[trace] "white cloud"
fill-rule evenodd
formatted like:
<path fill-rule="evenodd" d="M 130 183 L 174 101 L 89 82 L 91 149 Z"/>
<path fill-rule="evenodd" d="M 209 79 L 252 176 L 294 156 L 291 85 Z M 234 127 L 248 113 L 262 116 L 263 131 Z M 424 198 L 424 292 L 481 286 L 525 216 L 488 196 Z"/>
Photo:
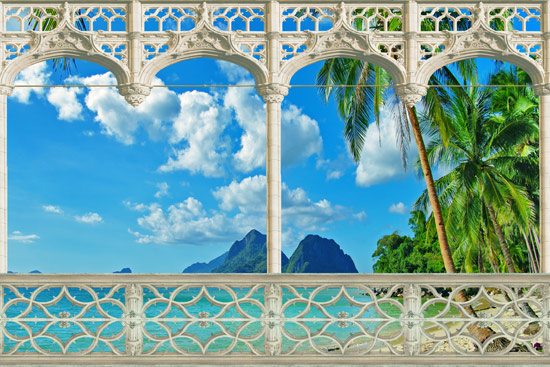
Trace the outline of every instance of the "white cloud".
<path fill-rule="evenodd" d="M 396 143 L 397 123 L 397 119 L 387 112 L 383 111 L 381 121 L 379 128 L 374 124 L 369 126 L 366 137 L 360 162 L 356 169 L 356 183 L 360 186 L 368 187 L 380 183 L 385 182 L 397 177 L 403 176 L 407 173 L 403 167 L 400 150 Z M 409 163 L 415 159 L 416 150 L 410 148 L 409 153 Z"/>
<path fill-rule="evenodd" d="M 225 75 L 230 82 L 238 82 L 243 80 L 250 79 L 250 72 L 244 68 L 236 64 L 229 62 L 221 60 L 217 60 L 216 63 L 221 72 Z"/>
<path fill-rule="evenodd" d="M 15 85 L 48 85 L 51 74 L 48 70 L 47 62 L 42 62 L 29 67 L 20 72 L 15 81 Z M 41 96 L 45 93 L 44 88 L 40 87 L 15 87 L 11 97 L 21 103 L 28 104 L 30 103 L 30 97 L 34 94 Z"/>
<path fill-rule="evenodd" d="M 316 164 L 316 169 L 325 171 L 327 180 L 337 180 L 344 176 L 347 170 L 352 164 L 349 154 L 342 154 L 344 153 L 338 155 L 336 159 L 326 159 L 318 158 Z"/>
<path fill-rule="evenodd" d="M 249 172 L 255 169 L 265 166 L 266 126 L 265 104 L 252 88 L 232 88 L 227 91 L 224 98 L 224 106 L 234 111 L 236 121 L 244 131 L 240 140 L 240 148 L 234 155 L 234 166 L 242 172 Z M 322 140 L 319 127 L 317 122 L 303 113 L 301 109 L 291 104 L 282 110 L 282 152 L 282 165 L 292 165 L 322 151 Z"/>
<path fill-rule="evenodd" d="M 63 214 L 63 210 L 58 206 L 50 205 L 43 205 L 42 208 L 45 212 L 50 213 L 56 214 L 60 215 Z"/>
<path fill-rule="evenodd" d="M 80 216 L 76 216 L 74 217 L 77 222 L 87 224 L 97 224 L 103 222 L 103 218 L 97 213 L 90 212 L 88 213 Z"/>
<path fill-rule="evenodd" d="M 142 128 L 147 131 L 150 137 L 155 140 L 164 136 L 167 132 L 167 123 L 179 113 L 179 104 L 176 93 L 165 88 L 153 88 L 149 97 L 137 108 L 130 106 L 115 88 L 90 88 L 85 98 L 86 107 L 95 114 L 95 121 L 101 125 L 103 133 L 116 139 L 124 144 L 129 145 L 135 142 L 137 132 Z M 68 82 L 96 85 L 116 85 L 116 80 L 110 72 L 86 77 L 72 77 L 67 79 Z M 155 79 L 154 84 L 162 84 L 161 80 Z"/>
<path fill-rule="evenodd" d="M 364 221 L 367 217 L 367 215 L 365 211 L 362 211 L 354 214 L 354 218 L 359 221 Z"/>
<path fill-rule="evenodd" d="M 164 182 L 161 183 L 159 183 L 156 185 L 158 190 L 155 194 L 155 198 L 161 198 L 169 195 L 169 187 L 168 183 Z"/>
<path fill-rule="evenodd" d="M 10 240 L 15 242 L 19 242 L 27 244 L 33 243 L 41 238 L 38 235 L 34 234 L 26 235 L 22 233 L 19 231 L 15 231 L 7 238 Z"/>
<path fill-rule="evenodd" d="M 214 197 L 218 200 L 220 208 L 225 211 L 231 211 L 236 209 L 243 213 L 256 212 L 262 212 L 265 210 L 266 194 L 266 181 L 265 176 L 258 175 L 254 176 L 248 177 L 240 181 L 232 181 L 229 185 L 217 188 L 213 193 Z"/>
<path fill-rule="evenodd" d="M 253 89 L 245 88 L 230 88 L 225 95 L 224 100 L 224 106 L 234 111 L 235 119 L 239 126 L 243 129 L 243 133 L 240 139 L 240 149 L 234 154 L 233 158 L 235 167 L 242 172 L 248 172 L 265 165 L 266 128 L 265 123 L 265 112 L 264 103 Z"/>
<path fill-rule="evenodd" d="M 405 214 L 407 210 L 407 208 L 403 202 L 399 202 L 391 205 L 388 210 L 389 210 L 390 213 L 401 214 Z"/>
<path fill-rule="evenodd" d="M 208 211 L 198 199 L 190 197 L 183 201 L 169 206 L 165 211 L 157 202 L 149 205 L 125 202 L 129 208 L 144 214 L 137 220 L 138 224 L 146 233 L 130 230 L 140 243 L 166 243 L 195 244 L 216 243 L 227 244 L 254 228 L 264 232 L 265 224 L 265 205 L 266 181 L 265 176 L 258 175 L 232 182 L 228 185 L 217 188 L 213 194 L 219 205 L 218 209 Z M 332 203 L 325 199 L 313 201 L 302 188 L 291 189 L 283 184 L 283 216 L 285 220 L 285 242 L 294 241 L 305 231 L 324 231 L 328 223 L 347 219 L 362 220 L 365 216 L 364 212 L 354 213 L 349 209 Z"/>
<path fill-rule="evenodd" d="M 53 88 L 48 92 L 47 99 L 57 110 L 60 119 L 70 121 L 82 119 L 84 106 L 95 115 L 94 119 L 101 127 L 101 132 L 127 145 L 135 144 L 139 131 L 144 129 L 152 140 L 167 139 L 174 149 L 164 165 L 158 167 L 161 172 L 184 170 L 210 177 L 221 177 L 226 173 L 225 165 L 232 164 L 240 172 L 248 172 L 265 166 L 266 128 L 265 104 L 252 88 L 231 88 L 221 94 L 194 91 L 178 94 L 166 88 L 153 88 L 150 94 L 139 107 L 131 107 L 115 88 Z M 282 110 L 282 165 L 294 164 L 322 152 L 322 140 L 317 122 L 305 114 L 296 106 L 290 105 Z M 67 83 L 87 85 L 116 85 L 116 80 L 110 72 L 86 77 L 73 76 L 66 79 Z M 46 64 L 39 64 L 21 75 L 21 80 L 37 83 L 37 79 L 50 77 L 46 72 Z M 226 129 L 232 122 L 233 117 L 242 130 L 239 147 L 232 153 L 231 137 Z M 249 77 L 242 68 L 226 63 L 220 63 L 220 69 L 235 80 Z M 20 94 L 16 98 L 28 102 L 29 94 Z M 154 84 L 163 84 L 160 79 L 155 79 Z M 83 132 L 88 136 L 93 136 L 93 132 Z M 80 100 L 80 95 L 84 95 L 84 104 Z M 246 83 L 253 82 L 242 79 Z"/>
<path fill-rule="evenodd" d="M 336 170 L 335 171 L 331 171 L 327 172 L 327 179 L 330 180 L 336 180 L 341 178 L 344 174 L 344 172 Z"/>
<path fill-rule="evenodd" d="M 146 214 L 138 219 L 138 225 L 144 230 L 150 232 L 150 234 L 143 234 L 129 230 L 137 239 L 138 243 L 151 243 L 164 244 L 175 243 L 193 245 L 199 245 L 207 243 L 226 243 L 232 238 L 234 239 L 243 234 L 233 225 L 233 221 L 222 213 L 215 213 L 209 214 L 204 208 L 202 203 L 193 197 L 190 197 L 182 202 L 169 206 L 167 210 L 163 210 L 158 204 L 153 204 L 146 206 L 142 204 L 138 204 L 134 206 L 134 210 L 146 211 Z"/>
<path fill-rule="evenodd" d="M 77 97 L 84 92 L 82 88 L 66 88 L 58 87 L 49 89 L 47 96 L 47 100 L 58 110 L 58 119 L 66 121 L 74 121 L 83 119 L 82 113 L 83 111 L 83 107 Z"/>
<path fill-rule="evenodd" d="M 178 170 L 188 170 L 194 173 L 199 173 L 209 177 L 218 177 L 224 174 L 223 164 L 230 152 L 229 142 L 223 138 L 222 134 L 231 119 L 223 107 L 219 105 L 214 97 L 207 93 L 197 91 L 185 92 L 179 96 L 181 112 L 174 122 L 170 142 L 174 144 L 185 142 L 185 147 L 175 151 L 165 164 L 158 169 L 162 172 L 170 172 Z"/>
<path fill-rule="evenodd" d="M 283 217 L 291 226 L 300 228 L 304 230 L 323 230 L 326 224 L 336 221 L 343 220 L 351 212 L 346 208 L 338 205 L 334 205 L 329 201 L 325 199 L 314 201 L 310 199 L 306 191 L 301 188 L 292 189 L 283 183 L 282 192 L 282 197 Z M 257 176 L 248 177 L 239 182 L 235 180 L 226 186 L 218 188 L 213 194 L 219 203 L 219 207 L 225 211 L 231 211 L 236 209 L 241 213 L 245 214 L 254 213 L 256 214 L 265 212 L 266 202 L 266 176 L 257 175 Z"/>
<path fill-rule="evenodd" d="M 294 105 L 289 105 L 288 108 L 283 109 L 282 114 L 282 161 L 283 165 L 291 165 L 306 159 L 311 156 L 321 154 L 323 144 L 318 123 L 307 115 L 303 114 L 302 110 Z"/>

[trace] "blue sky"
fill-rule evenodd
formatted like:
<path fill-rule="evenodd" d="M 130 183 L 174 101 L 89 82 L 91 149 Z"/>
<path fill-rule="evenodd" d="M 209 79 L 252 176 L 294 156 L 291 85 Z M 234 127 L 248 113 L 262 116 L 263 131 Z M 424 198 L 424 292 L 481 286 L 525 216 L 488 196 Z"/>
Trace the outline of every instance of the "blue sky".
<path fill-rule="evenodd" d="M 208 89 L 193 90 L 157 88 L 144 104 L 135 109 L 126 104 L 115 90 L 103 88 L 72 88 L 38 89 L 18 88 L 9 100 L 9 269 L 23 273 L 37 268 L 43 272 L 66 273 L 77 272 L 108 273 L 126 266 L 139 273 L 178 272 L 193 262 L 209 260 L 227 250 L 233 241 L 241 238 L 253 227 L 265 233 L 265 130 L 263 102 L 252 88 Z M 372 253 L 379 238 L 394 231 L 408 233 L 408 210 L 425 186 L 415 169 L 404 170 L 396 143 L 394 120 L 386 113 L 379 129 L 373 125 L 369 130 L 362 158 L 358 165 L 353 162 L 343 139 L 343 124 L 338 117 L 333 103 L 324 104 L 314 88 L 292 88 L 283 105 L 283 162 L 284 250 L 289 256 L 305 234 L 314 233 L 336 240 L 353 258 L 360 272 L 371 272 Z M 158 73 L 158 84 L 252 83 L 252 78 L 246 71 L 234 65 L 207 59 L 199 59 L 176 64 Z M 54 72 L 49 64 L 38 64 L 20 73 L 19 83 L 48 84 L 66 80 L 71 83 L 114 84 L 114 78 L 99 66 L 79 61 L 77 73 L 69 77 Z M 319 63 L 301 70 L 291 82 L 298 84 L 314 84 Z M 411 148 L 410 159 L 415 160 L 415 150 Z"/>

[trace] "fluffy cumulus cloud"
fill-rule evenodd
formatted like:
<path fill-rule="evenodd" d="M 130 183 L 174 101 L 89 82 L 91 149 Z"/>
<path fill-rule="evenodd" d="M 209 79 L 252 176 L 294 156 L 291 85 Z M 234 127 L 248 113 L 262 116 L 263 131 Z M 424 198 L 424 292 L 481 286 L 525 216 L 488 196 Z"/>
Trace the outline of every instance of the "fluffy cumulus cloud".
<path fill-rule="evenodd" d="M 234 156 L 235 167 L 244 173 L 265 166 L 266 128 L 265 104 L 252 88 L 232 88 L 227 91 L 224 98 L 224 106 L 234 111 L 236 121 L 244 131 L 240 140 L 240 148 Z M 311 156 L 320 154 L 322 150 L 322 139 L 317 121 L 306 115 L 296 105 L 290 105 L 282 109 L 282 152 L 282 165 L 292 165 Z M 248 80 L 247 84 L 252 82 Z"/>
<path fill-rule="evenodd" d="M 368 129 L 363 150 L 359 164 L 356 169 L 356 183 L 360 186 L 368 187 L 380 183 L 385 182 L 400 176 L 404 176 L 406 172 L 403 166 L 401 156 L 401 152 L 396 142 L 396 134 L 398 130 L 397 123 L 397 119 L 389 113 L 384 111 L 382 115 L 380 126 L 371 125 Z M 412 161 L 415 150 L 411 149 L 409 152 L 409 161 Z"/>
<path fill-rule="evenodd" d="M 38 87 L 36 86 L 49 84 L 51 73 L 46 63 L 44 62 L 30 66 L 19 73 L 15 83 L 17 85 L 29 85 L 33 87 L 16 87 L 10 97 L 21 103 L 28 104 L 32 95 L 35 94 L 39 96 L 43 96 L 45 92 L 44 88 Z"/>
<path fill-rule="evenodd" d="M 103 222 L 103 219 L 98 213 L 90 212 L 80 216 L 75 216 L 74 218 L 77 222 L 85 224 L 92 224 L 90 225 L 97 224 Z"/>
<path fill-rule="evenodd" d="M 285 165 L 291 165 L 306 159 L 311 156 L 320 154 L 322 150 L 322 140 L 318 123 L 310 117 L 306 115 L 296 105 L 289 105 L 288 108 L 283 109 L 282 114 L 282 163 Z"/>
<path fill-rule="evenodd" d="M 100 124 L 103 133 L 114 138 L 124 144 L 129 145 L 135 142 L 137 132 L 142 128 L 147 131 L 151 138 L 158 139 L 164 136 L 167 130 L 167 123 L 179 113 L 179 105 L 176 93 L 164 88 L 154 88 L 149 96 L 143 104 L 137 107 L 131 107 L 118 92 L 116 88 L 89 88 L 87 92 L 84 101 L 87 108 L 94 113 L 96 122 Z M 71 77 L 66 80 L 70 83 L 88 85 L 116 85 L 116 80 L 110 72 L 86 77 Z M 154 84 L 163 84 L 160 80 L 156 79 Z M 78 91 L 78 87 L 72 89 Z M 63 111 L 59 110 L 60 116 Z"/>
<path fill-rule="evenodd" d="M 406 205 L 402 202 L 398 202 L 391 205 L 388 210 L 389 210 L 390 213 L 401 214 L 405 214 L 407 210 L 407 209 Z"/>
<path fill-rule="evenodd" d="M 237 169 L 243 172 L 248 172 L 256 168 L 263 167 L 265 163 L 266 128 L 265 123 L 265 110 L 263 102 L 253 89 L 245 88 L 230 88 L 225 95 L 224 100 L 224 106 L 234 112 L 236 121 L 242 129 L 243 133 L 240 139 L 240 149 L 234 154 L 234 164 Z"/>
<path fill-rule="evenodd" d="M 26 244 L 30 244 L 40 239 L 39 235 L 33 234 L 23 234 L 22 232 L 18 231 L 14 231 L 11 235 L 7 236 L 10 241 L 18 242 Z"/>
<path fill-rule="evenodd" d="M 170 140 L 171 144 L 185 144 L 183 148 L 176 149 L 173 154 L 164 165 L 159 168 L 161 172 L 170 172 L 178 170 L 187 170 L 194 173 L 200 173 L 209 177 L 218 177 L 224 174 L 223 164 L 230 152 L 229 141 L 222 136 L 224 131 L 230 120 L 230 116 L 224 108 L 218 104 L 216 98 L 210 94 L 197 91 L 185 92 L 179 96 L 181 112 L 174 121 Z"/>
<path fill-rule="evenodd" d="M 226 244 L 253 228 L 260 229 L 265 227 L 266 177 L 258 175 L 245 178 L 240 181 L 234 181 L 213 191 L 213 196 L 218 202 L 218 209 L 207 211 L 200 201 L 192 197 L 163 209 L 159 204 L 155 203 L 149 205 L 125 203 L 128 207 L 143 214 L 137 221 L 140 231 L 130 230 L 140 243 L 164 243 L 199 244 L 216 242 Z M 301 187 L 292 189 L 283 184 L 283 213 L 285 220 L 285 241 L 295 241 L 303 231 L 323 231 L 329 223 L 347 219 L 356 220 L 363 220 L 365 216 L 364 212 L 354 213 L 348 208 L 333 204 L 325 199 L 313 201 Z"/>
<path fill-rule="evenodd" d="M 56 108 L 60 120 L 75 121 L 84 119 L 85 108 L 90 111 L 101 128 L 101 132 L 127 145 L 135 144 L 140 131 L 145 131 L 151 140 L 166 140 L 172 145 L 172 153 L 159 168 L 162 173 L 183 170 L 209 177 L 219 177 L 225 175 L 230 165 L 241 172 L 248 172 L 265 166 L 266 129 L 264 102 L 256 93 L 254 88 L 231 88 L 221 93 L 194 91 L 179 94 L 166 88 L 154 88 L 142 104 L 137 107 L 130 106 L 115 88 L 86 88 L 85 85 L 116 85 L 116 80 L 110 72 L 86 77 L 72 76 L 66 79 L 67 83 L 84 86 L 67 88 L 51 88 L 46 92 L 41 88 L 17 88 L 12 98 L 27 104 L 32 94 L 45 95 L 48 102 Z M 294 164 L 314 155 L 319 155 L 323 149 L 318 123 L 294 105 L 287 105 L 282 112 L 282 164 L 287 165 Z M 17 79 L 19 84 L 48 84 L 51 77 L 46 63 L 40 63 L 24 70 Z M 219 67 L 230 81 L 254 84 L 245 70 L 232 64 L 220 62 Z M 239 144 L 232 144 L 231 140 L 234 129 L 227 129 L 234 122 L 240 127 Z M 153 82 L 158 85 L 164 84 L 159 78 Z M 93 136 L 93 132 L 88 132 L 87 136 Z"/>
<path fill-rule="evenodd" d="M 259 175 L 247 177 L 240 181 L 232 181 L 229 185 L 217 188 L 213 193 L 214 197 L 218 200 L 220 209 L 229 212 L 237 209 L 240 213 L 260 212 L 265 211 L 266 190 L 266 180 L 265 176 Z"/>
<path fill-rule="evenodd" d="M 83 120 L 83 107 L 78 98 L 79 95 L 83 93 L 83 88 L 65 88 L 57 87 L 50 89 L 47 95 L 47 100 L 58 110 L 58 119 L 65 121 L 70 121 Z"/>
<path fill-rule="evenodd" d="M 141 229 L 150 233 L 145 234 L 130 230 L 139 243 L 150 243 L 165 244 L 178 243 L 192 245 L 199 245 L 207 243 L 218 242 L 222 243 L 239 235 L 237 228 L 233 226 L 233 221 L 222 213 L 208 213 L 201 202 L 191 196 L 180 203 L 171 205 L 165 210 L 158 204 L 145 205 L 141 204 L 133 204 L 130 208 L 145 213 L 137 221 Z"/>
<path fill-rule="evenodd" d="M 42 208 L 45 212 L 59 215 L 63 214 L 63 210 L 58 206 L 52 205 L 43 205 Z"/>
<path fill-rule="evenodd" d="M 236 64 L 222 60 L 218 60 L 216 63 L 221 72 L 225 75 L 230 82 L 239 82 L 243 80 L 249 79 L 250 73 L 244 68 Z"/>

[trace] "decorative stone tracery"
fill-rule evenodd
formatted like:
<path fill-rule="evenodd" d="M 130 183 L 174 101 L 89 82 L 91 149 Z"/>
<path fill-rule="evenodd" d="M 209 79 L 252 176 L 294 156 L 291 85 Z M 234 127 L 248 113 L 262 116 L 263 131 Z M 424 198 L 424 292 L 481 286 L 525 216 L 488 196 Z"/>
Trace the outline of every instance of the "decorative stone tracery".
<path fill-rule="evenodd" d="M 170 2 L 149 0 L 116 1 L 112 0 L 67 1 L 51 0 L 8 0 L 0 3 L 0 86 L 0 96 L 10 94 L 18 73 L 30 65 L 48 59 L 67 57 L 86 59 L 106 67 L 116 77 L 119 91 L 131 105 L 136 106 L 143 102 L 150 93 L 155 74 L 173 63 L 192 58 L 212 57 L 240 64 L 251 72 L 267 105 L 268 145 L 268 226 L 268 241 L 271 249 L 280 248 L 281 219 L 280 196 L 280 106 L 287 93 L 292 76 L 300 69 L 315 62 L 335 57 L 359 58 L 374 63 L 386 69 L 392 77 L 398 94 L 409 106 L 416 103 L 426 94 L 429 77 L 439 68 L 455 61 L 476 57 L 490 57 L 517 64 L 530 75 L 540 95 L 548 95 L 550 91 L 550 6 L 546 0 L 532 0 L 517 5 L 505 0 L 489 0 L 477 3 L 464 0 L 446 1 L 440 4 L 427 0 L 367 0 L 304 2 L 251 0 L 247 3 L 216 1 L 211 3 L 200 0 L 174 0 Z M 6 180 L 0 189 L 0 242 L 0 259 L 6 257 L 7 219 Z M 5 177 L 6 127 L 0 130 L 0 152 L 5 155 L 0 161 L 0 171 Z M 550 141 L 550 132 L 546 133 L 547 107 L 543 115 L 541 142 Z M 550 200 L 543 194 L 542 211 L 550 210 Z M 550 246 L 550 233 L 542 235 L 545 246 Z M 280 266 L 274 258 L 271 270 L 276 272 Z M 544 172 L 543 183 L 550 182 L 550 177 Z M 0 262 L 0 273 L 8 269 Z M 0 118 L 5 119 L 6 111 L 0 111 Z M 550 271 L 550 256 L 546 267 Z"/>

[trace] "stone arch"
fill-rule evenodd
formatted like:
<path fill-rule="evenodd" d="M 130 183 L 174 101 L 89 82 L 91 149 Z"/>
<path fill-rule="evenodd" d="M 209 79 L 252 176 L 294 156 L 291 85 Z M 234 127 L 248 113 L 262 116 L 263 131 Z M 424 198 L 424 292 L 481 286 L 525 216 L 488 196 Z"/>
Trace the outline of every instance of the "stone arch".
<path fill-rule="evenodd" d="M 342 48 L 338 49 L 328 49 L 319 53 L 301 55 L 294 58 L 287 62 L 281 70 L 281 84 L 289 84 L 293 76 L 301 69 L 317 62 L 335 58 L 351 58 L 371 62 L 381 67 L 390 74 L 395 84 L 401 84 L 406 82 L 406 74 L 405 69 L 394 60 L 381 54 L 375 53 L 368 53 L 350 48 Z"/>
<path fill-rule="evenodd" d="M 257 85 L 266 84 L 268 76 L 267 69 L 260 64 L 257 60 L 238 54 L 228 53 L 227 52 L 213 49 L 196 49 L 178 53 L 171 53 L 157 57 L 146 64 L 142 70 L 139 80 L 145 85 L 152 85 L 154 77 L 161 71 L 166 68 L 177 63 L 188 60 L 200 58 L 209 58 L 231 62 L 244 68 L 252 74 Z"/>
<path fill-rule="evenodd" d="M 511 63 L 519 67 L 528 73 L 534 85 L 543 84 L 545 79 L 545 73 L 543 67 L 534 60 L 526 56 L 514 51 L 508 51 L 498 50 L 491 48 L 480 48 L 468 49 L 466 48 L 455 52 L 444 53 L 433 57 L 427 61 L 418 69 L 417 74 L 416 83 L 423 85 L 427 85 L 431 77 L 436 71 L 445 66 L 463 60 L 477 58 L 488 58 Z"/>
<path fill-rule="evenodd" d="M 129 74 L 126 68 L 121 65 L 118 61 L 106 55 L 71 49 L 58 49 L 40 53 L 30 53 L 19 57 L 7 65 L 3 70 L 0 77 L 0 84 L 10 86 L 14 86 L 15 81 L 18 74 L 25 69 L 35 64 L 45 61 L 64 57 L 79 59 L 89 61 L 95 63 L 104 67 L 108 70 L 113 73 L 119 85 L 128 83 L 129 78 Z"/>

